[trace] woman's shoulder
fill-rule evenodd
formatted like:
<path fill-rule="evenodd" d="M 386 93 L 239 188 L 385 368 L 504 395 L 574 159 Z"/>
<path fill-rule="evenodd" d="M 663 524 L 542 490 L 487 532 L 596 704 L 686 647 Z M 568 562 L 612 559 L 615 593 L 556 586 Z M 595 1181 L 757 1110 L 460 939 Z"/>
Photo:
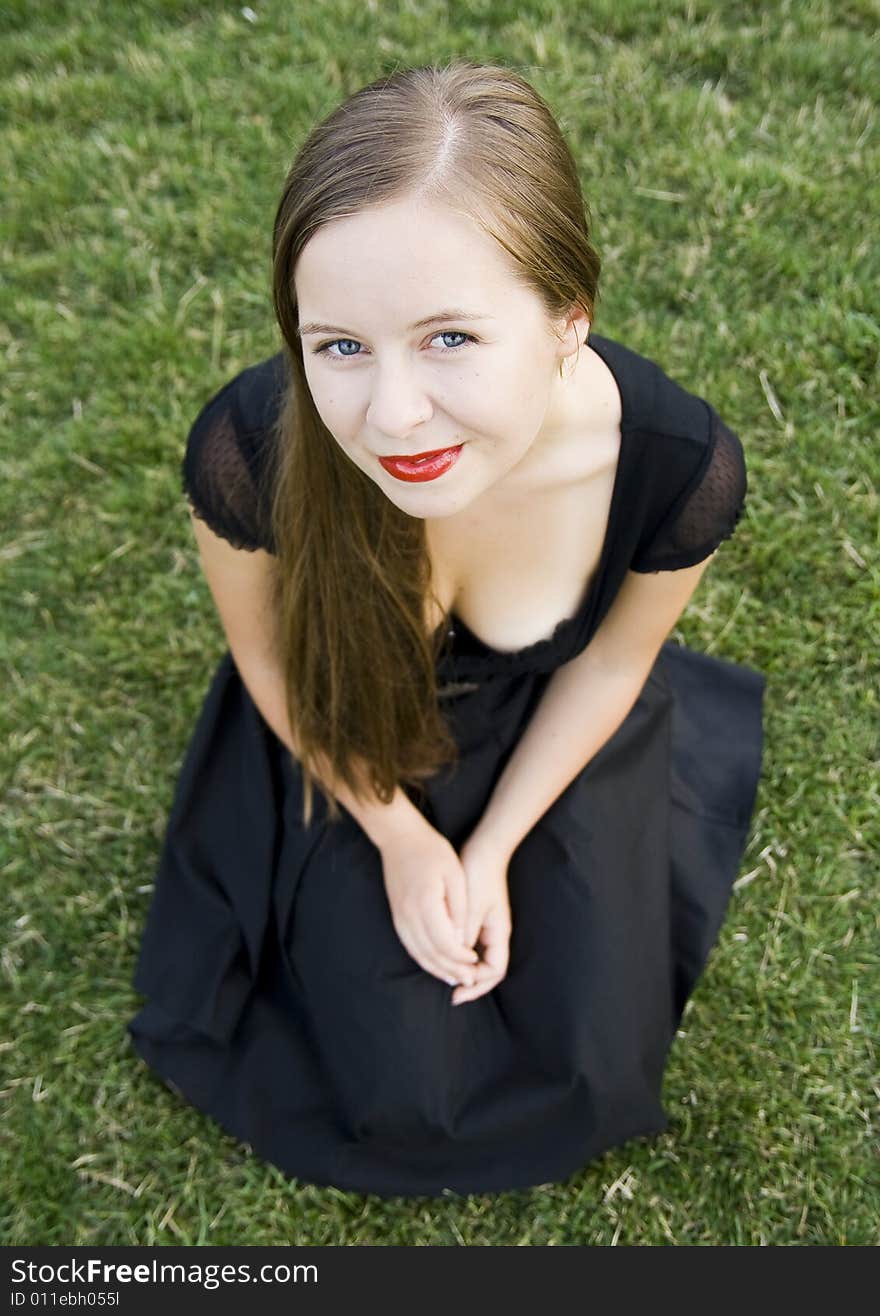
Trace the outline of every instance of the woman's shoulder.
<path fill-rule="evenodd" d="M 283 393 L 285 365 L 281 352 L 239 370 L 204 402 L 189 429 L 181 469 L 182 487 L 196 515 L 237 547 L 273 549 L 268 523 L 268 489 L 272 455 L 272 439 Z"/>
<path fill-rule="evenodd" d="M 243 436 L 270 430 L 277 416 L 285 382 L 285 366 L 283 352 L 278 353 L 240 369 L 226 380 L 202 405 L 192 424 L 192 430 L 196 432 L 222 415 L 236 435 Z"/>
<path fill-rule="evenodd" d="M 623 426 L 633 433 L 631 470 L 634 483 L 629 489 L 629 502 L 640 509 L 637 547 L 629 565 L 637 572 L 676 569 L 700 562 L 732 534 L 743 513 L 748 486 L 745 451 L 739 436 L 706 398 L 681 382 L 682 373 L 609 337 L 590 334 L 589 341 L 615 375 L 622 396 Z"/>
<path fill-rule="evenodd" d="M 590 333 L 588 343 L 602 358 L 615 377 L 622 400 L 622 424 L 626 428 L 659 435 L 684 436 L 705 442 L 708 436 L 709 405 L 704 398 L 681 382 L 678 371 L 667 367 L 658 360 L 605 335 Z"/>

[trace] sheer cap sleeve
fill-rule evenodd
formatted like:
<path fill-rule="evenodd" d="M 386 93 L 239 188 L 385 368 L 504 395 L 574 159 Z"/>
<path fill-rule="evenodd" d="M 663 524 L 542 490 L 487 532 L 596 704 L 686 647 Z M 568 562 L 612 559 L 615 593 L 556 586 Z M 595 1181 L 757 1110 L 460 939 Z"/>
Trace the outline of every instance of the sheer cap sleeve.
<path fill-rule="evenodd" d="M 694 565 L 709 556 L 723 541 L 732 535 L 744 511 L 747 486 L 745 458 L 740 438 L 721 419 L 714 409 L 706 402 L 709 414 L 709 439 L 697 469 L 647 544 L 640 547 L 630 566 L 636 573 L 678 569 Z"/>
<path fill-rule="evenodd" d="M 237 549 L 274 551 L 269 514 L 269 443 L 277 393 L 277 357 L 237 374 L 204 405 L 190 428 L 181 467 L 182 487 L 195 515 Z"/>

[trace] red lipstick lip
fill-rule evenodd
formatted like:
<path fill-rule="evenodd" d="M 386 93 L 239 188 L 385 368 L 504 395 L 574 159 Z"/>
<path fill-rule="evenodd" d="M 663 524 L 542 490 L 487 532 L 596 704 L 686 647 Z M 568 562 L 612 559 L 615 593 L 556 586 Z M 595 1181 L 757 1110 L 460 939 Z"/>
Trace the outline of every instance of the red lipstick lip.
<path fill-rule="evenodd" d="M 386 471 L 395 478 L 407 482 L 422 482 L 432 480 L 442 475 L 456 463 L 464 446 L 463 442 L 440 450 L 433 450 L 431 454 L 421 454 L 424 460 L 420 461 L 416 457 L 406 458 L 379 457 L 379 462 Z"/>

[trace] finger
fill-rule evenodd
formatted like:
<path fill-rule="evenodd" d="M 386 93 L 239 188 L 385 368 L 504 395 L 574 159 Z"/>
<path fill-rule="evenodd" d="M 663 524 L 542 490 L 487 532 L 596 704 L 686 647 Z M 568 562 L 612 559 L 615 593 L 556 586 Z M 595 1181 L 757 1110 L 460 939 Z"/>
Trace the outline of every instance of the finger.
<path fill-rule="evenodd" d="M 452 976 L 457 981 L 463 981 L 465 976 L 473 974 L 478 965 L 479 961 L 475 952 L 469 954 L 461 949 L 455 954 L 441 951 L 433 941 L 426 935 L 423 945 L 423 955 L 433 963 L 443 968 L 444 976 Z"/>
<path fill-rule="evenodd" d="M 395 930 L 400 941 L 406 951 L 424 972 L 441 979 L 448 984 L 459 983 L 464 979 L 460 966 L 442 965 L 433 953 L 427 939 L 412 930 L 409 926 L 402 928 L 395 925 Z"/>
<path fill-rule="evenodd" d="M 502 947 L 497 946 L 493 948 L 495 955 L 495 963 L 491 963 L 487 958 L 482 959 L 473 969 L 470 982 L 463 977 L 460 986 L 463 991 L 473 991 L 475 995 L 462 996 L 461 1000 L 468 999 L 473 999 L 490 991 L 506 976 L 508 965 L 508 956 Z M 458 1003 L 458 996 L 453 1003 Z"/>
<path fill-rule="evenodd" d="M 504 917 L 503 910 L 497 906 L 487 909 L 484 904 L 482 909 L 477 911 L 471 916 L 471 920 L 466 930 L 466 937 L 467 945 L 471 946 L 479 942 L 485 947 L 496 942 L 500 937 L 509 936 L 510 928 L 510 921 Z"/>
<path fill-rule="evenodd" d="M 413 956 L 425 971 L 441 979 L 449 985 L 464 983 L 470 985 L 475 981 L 473 966 L 461 962 L 446 956 L 438 956 L 423 927 L 419 933 L 414 935 L 413 940 L 416 952 Z"/>
<path fill-rule="evenodd" d="M 449 960 L 455 965 L 465 967 L 475 964 L 479 958 L 473 948 L 465 946 L 459 939 L 444 907 L 434 919 L 430 914 L 425 918 L 424 929 L 434 948 L 436 954 L 445 961 Z"/>
<path fill-rule="evenodd" d="M 418 961 L 425 972 L 437 978 L 450 987 L 456 987 L 461 985 L 470 986 L 474 985 L 475 980 L 473 971 L 464 966 L 450 969 L 447 965 L 430 958 L 425 958 Z"/>
<path fill-rule="evenodd" d="M 485 919 L 483 931 L 483 961 L 500 973 L 506 972 L 509 955 L 509 946 L 511 931 L 511 926 L 500 910 L 492 910 Z"/>
<path fill-rule="evenodd" d="M 445 963 L 435 955 L 424 935 L 424 929 L 413 930 L 406 928 L 402 934 L 399 929 L 395 929 L 406 951 L 416 962 L 418 966 L 433 978 L 439 978 L 450 987 L 458 986 L 471 987 L 477 983 L 477 969 L 481 975 L 486 971 L 484 965 L 469 966 L 458 963 Z"/>
<path fill-rule="evenodd" d="M 437 976 L 442 978 L 449 986 L 457 986 L 462 985 L 470 987 L 474 985 L 478 980 L 474 970 L 466 967 L 464 968 L 459 968 L 449 971 L 444 968 Z"/>
<path fill-rule="evenodd" d="M 447 981 L 451 978 L 456 982 L 464 981 L 466 973 L 476 961 L 477 955 L 456 944 L 453 938 L 451 947 L 444 949 L 438 948 L 430 920 L 416 909 L 410 916 L 419 919 L 415 924 L 409 922 L 406 929 L 406 936 L 400 936 L 408 952 L 419 964 L 426 971 Z M 447 929 L 450 938 L 453 934 L 450 925 Z"/>
<path fill-rule="evenodd" d="M 482 913 L 476 914 L 472 914 L 466 919 L 464 933 L 464 944 L 470 947 L 475 946 L 480 937 L 482 930 Z"/>
<path fill-rule="evenodd" d="M 452 993 L 451 999 L 452 1005 L 456 1006 L 476 999 L 491 992 L 503 979 L 504 974 L 500 976 L 496 974 L 488 981 L 470 987 L 458 985 Z"/>
<path fill-rule="evenodd" d="M 507 968 L 509 957 L 509 940 L 505 937 L 492 941 L 484 942 L 483 957 L 482 961 L 492 973 L 503 974 Z"/>
<path fill-rule="evenodd" d="M 504 971 L 509 953 L 510 925 L 487 917 L 478 931 L 477 936 L 477 943 L 481 952 L 481 964 L 489 965 L 493 970 Z"/>
<path fill-rule="evenodd" d="M 471 973 L 474 983 L 483 983 L 498 975 L 500 971 L 495 967 L 489 964 L 484 960 L 480 960 L 477 964 L 473 966 Z"/>

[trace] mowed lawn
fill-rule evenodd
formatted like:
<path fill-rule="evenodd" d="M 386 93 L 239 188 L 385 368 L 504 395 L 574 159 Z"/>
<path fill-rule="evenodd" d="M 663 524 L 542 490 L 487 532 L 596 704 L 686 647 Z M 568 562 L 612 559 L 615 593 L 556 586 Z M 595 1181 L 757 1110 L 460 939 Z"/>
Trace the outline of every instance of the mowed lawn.
<path fill-rule="evenodd" d="M 877 196 L 878 159 L 876 7 L 867 0 L 754 3 L 520 0 L 382 5 L 345 0 L 237 5 L 6 0 L 0 54 L 3 279 L 0 283 L 0 577 L 2 702 L 0 1145 L 0 1243 L 17 1244 L 859 1245 L 878 1242 L 877 1099 L 878 729 L 877 655 L 880 636 Z M 307 130 L 347 94 L 385 71 L 460 56 L 504 63 L 524 74 L 551 104 L 576 154 L 604 268 L 596 329 L 655 359 L 684 386 L 708 398 L 744 441 L 749 471 L 748 507 L 671 638 L 765 672 L 766 755 L 750 840 L 724 929 L 674 1043 L 664 1091 L 671 1131 L 618 1148 L 558 1185 L 458 1200 L 383 1199 L 291 1182 L 166 1089 L 132 1053 L 124 1025 L 140 1004 L 131 977 L 176 774 L 225 641 L 198 560 L 178 476 L 187 428 L 204 400 L 234 373 L 280 347 L 270 299 L 271 226 L 284 174 Z"/>

